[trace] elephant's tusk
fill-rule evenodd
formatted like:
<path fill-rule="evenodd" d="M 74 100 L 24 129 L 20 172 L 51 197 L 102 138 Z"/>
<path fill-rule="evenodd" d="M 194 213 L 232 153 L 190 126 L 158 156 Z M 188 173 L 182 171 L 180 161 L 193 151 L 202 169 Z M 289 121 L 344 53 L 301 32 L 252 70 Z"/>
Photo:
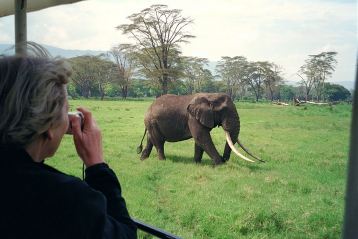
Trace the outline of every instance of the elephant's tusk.
<path fill-rule="evenodd" d="M 264 163 L 265 161 L 253 155 L 240 141 L 238 137 L 237 142 L 242 149 L 249 155 L 259 161 Z"/>
<path fill-rule="evenodd" d="M 256 162 L 246 157 L 239 152 L 238 151 L 234 146 L 230 136 L 229 132 L 225 131 L 226 137 L 226 139 L 229 145 L 233 152 L 239 156 L 241 158 L 247 161 L 252 162 Z"/>

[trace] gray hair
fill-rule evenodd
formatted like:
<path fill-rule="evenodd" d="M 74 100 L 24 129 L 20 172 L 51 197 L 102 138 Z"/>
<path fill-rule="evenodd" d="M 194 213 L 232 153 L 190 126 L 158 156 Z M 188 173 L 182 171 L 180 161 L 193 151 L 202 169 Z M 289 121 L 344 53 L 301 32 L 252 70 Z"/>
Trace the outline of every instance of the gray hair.
<path fill-rule="evenodd" d="M 0 145 L 17 145 L 23 147 L 34 141 L 37 137 L 47 131 L 53 125 L 55 125 L 62 116 L 62 108 L 65 102 L 67 95 L 66 88 L 71 72 L 70 66 L 61 59 L 57 58 L 53 59 L 40 55 L 42 56 L 0 56 Z"/>

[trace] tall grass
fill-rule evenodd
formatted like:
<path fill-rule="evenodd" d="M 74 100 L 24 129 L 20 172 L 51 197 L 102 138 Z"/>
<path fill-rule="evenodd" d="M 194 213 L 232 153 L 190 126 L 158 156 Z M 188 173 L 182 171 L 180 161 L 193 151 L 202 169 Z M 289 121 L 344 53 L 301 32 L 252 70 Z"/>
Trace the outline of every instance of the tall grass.
<path fill-rule="evenodd" d="M 185 238 L 340 238 L 342 225 L 348 152 L 351 105 L 288 107 L 266 104 L 242 103 L 237 104 L 241 122 L 240 140 L 252 151 L 267 163 L 253 164 L 243 161 L 232 155 L 227 163 L 218 167 L 213 167 L 211 159 L 204 153 L 202 165 L 193 163 L 194 146 L 193 139 L 176 143 L 165 143 L 166 161 L 158 161 L 155 149 L 147 160 L 140 161 L 136 151 L 144 131 L 143 117 L 151 101 L 93 101 L 71 100 L 70 104 L 73 111 L 78 106 L 84 106 L 90 109 L 102 130 L 105 156 L 106 160 L 115 171 L 123 187 L 123 193 L 132 216 Z M 82 164 L 78 159 L 70 136 L 66 135 L 58 152 L 48 163 L 69 174 L 81 177 Z M 215 128 L 211 133 L 217 148 L 222 154 L 225 142 L 225 136 L 221 128 Z M 139 238 L 151 238 L 141 233 Z"/>

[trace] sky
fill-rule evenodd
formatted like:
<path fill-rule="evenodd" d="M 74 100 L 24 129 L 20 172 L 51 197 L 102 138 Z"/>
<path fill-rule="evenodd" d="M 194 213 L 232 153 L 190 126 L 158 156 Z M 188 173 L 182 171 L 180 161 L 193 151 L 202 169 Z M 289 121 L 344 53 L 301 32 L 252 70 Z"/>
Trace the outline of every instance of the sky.
<path fill-rule="evenodd" d="M 185 30 L 196 37 L 188 43 L 181 45 L 183 55 L 205 58 L 211 61 L 218 61 L 224 56 L 244 56 L 250 61 L 270 61 L 282 67 L 286 81 L 300 81 L 297 72 L 309 55 L 318 54 L 324 51 L 338 51 L 336 69 L 329 81 L 333 82 L 346 81 L 354 81 L 356 68 L 357 50 L 357 4 L 355 0 L 155 0 L 89 0 L 73 4 L 58 6 L 34 12 L 28 13 L 28 40 L 65 49 L 96 50 L 106 51 L 116 45 L 124 43 L 134 43 L 114 27 L 131 22 L 126 18 L 154 4 L 165 4 L 170 9 L 182 9 L 182 16 L 192 18 L 195 22 Z M 0 18 L 0 43 L 14 44 L 14 16 Z"/>

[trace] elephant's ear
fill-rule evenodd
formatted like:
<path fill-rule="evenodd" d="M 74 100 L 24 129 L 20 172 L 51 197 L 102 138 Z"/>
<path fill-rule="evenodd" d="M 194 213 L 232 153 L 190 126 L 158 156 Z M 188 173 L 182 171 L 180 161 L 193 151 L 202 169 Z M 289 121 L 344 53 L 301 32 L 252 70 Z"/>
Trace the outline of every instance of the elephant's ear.
<path fill-rule="evenodd" d="M 214 126 L 214 113 L 212 107 L 209 102 L 208 100 L 202 100 L 195 98 L 189 103 L 189 104 L 187 108 L 188 112 L 194 117 L 203 125 L 209 128 L 213 128 Z"/>

